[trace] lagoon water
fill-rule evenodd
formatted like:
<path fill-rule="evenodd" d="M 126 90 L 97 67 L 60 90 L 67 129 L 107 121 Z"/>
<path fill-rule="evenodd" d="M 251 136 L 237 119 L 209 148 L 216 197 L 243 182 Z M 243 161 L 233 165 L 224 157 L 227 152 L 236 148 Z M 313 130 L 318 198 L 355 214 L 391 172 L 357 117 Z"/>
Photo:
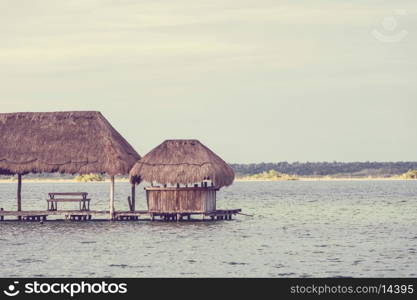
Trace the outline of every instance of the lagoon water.
<path fill-rule="evenodd" d="M 294 181 L 288 182 L 237 182 L 233 186 L 221 190 L 218 197 L 218 208 L 242 208 L 243 212 L 254 216 L 238 216 L 232 221 L 181 223 L 143 222 L 88 222 L 82 223 L 60 222 L 32 223 L 0 222 L 0 277 L 29 277 L 34 276 L 57 277 L 338 277 L 346 276 L 361 277 L 417 277 L 417 181 Z M 55 191 L 87 191 L 92 198 L 92 209 L 107 209 L 108 183 L 23 183 L 23 209 L 45 209 L 47 193 Z M 0 206 L 8 210 L 15 209 L 15 198 L 16 184 L 0 183 Z M 127 209 L 128 183 L 116 183 L 116 209 Z M 139 187 L 138 200 L 140 209 L 144 209 L 144 194 Z"/>

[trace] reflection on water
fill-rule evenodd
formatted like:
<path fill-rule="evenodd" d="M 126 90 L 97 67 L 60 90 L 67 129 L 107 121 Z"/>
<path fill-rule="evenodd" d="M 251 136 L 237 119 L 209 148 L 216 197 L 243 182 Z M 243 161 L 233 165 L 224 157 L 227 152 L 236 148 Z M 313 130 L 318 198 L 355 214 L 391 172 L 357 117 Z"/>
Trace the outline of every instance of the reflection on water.
<path fill-rule="evenodd" d="M 360 182 L 239 182 L 230 187 L 220 190 L 218 204 L 219 208 L 242 208 L 244 212 L 255 217 L 239 216 L 233 221 L 220 221 L 215 223 L 109 222 L 71 223 L 67 222 L 25 223 L 0 223 L 0 276 L 97 277 L 107 276 L 132 277 L 207 277 L 329 277 L 350 276 L 417 277 L 417 181 L 366 181 Z M 92 209 L 107 209 L 108 187 L 106 183 L 23 183 L 23 209 L 46 209 L 47 192 L 57 191 L 88 191 L 92 199 Z M 0 184 L 0 206 L 8 210 L 15 209 L 15 184 Z M 131 187 L 126 183 L 117 183 L 116 209 L 127 209 L 127 197 Z M 139 209 L 144 209 L 144 193 L 138 195 Z"/>

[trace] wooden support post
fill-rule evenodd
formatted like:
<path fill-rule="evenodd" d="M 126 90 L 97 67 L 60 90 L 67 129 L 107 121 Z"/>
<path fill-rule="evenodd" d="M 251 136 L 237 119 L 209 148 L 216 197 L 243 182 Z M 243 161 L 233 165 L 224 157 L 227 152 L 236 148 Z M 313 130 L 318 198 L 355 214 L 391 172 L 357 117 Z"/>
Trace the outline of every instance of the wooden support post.
<path fill-rule="evenodd" d="M 2 214 L 0 217 L 0 221 L 4 221 L 4 217 Z M 5 210 L 2 208 L 0 208 L 0 211 L 2 212 Z"/>
<path fill-rule="evenodd" d="M 135 208 L 136 192 L 136 186 L 133 182 L 131 188 L 131 211 L 134 212 L 136 208 Z"/>
<path fill-rule="evenodd" d="M 110 212 L 109 219 L 112 220 L 114 219 L 114 214 L 115 210 L 114 199 L 115 191 L 114 193 L 115 183 L 115 177 L 113 176 L 111 176 L 110 194 Z"/>
<path fill-rule="evenodd" d="M 128 201 L 129 211 L 132 211 L 132 207 L 131 196 L 128 196 L 127 199 Z"/>
<path fill-rule="evenodd" d="M 18 174 L 18 178 L 17 195 L 17 211 L 21 211 L 22 209 L 21 202 L 21 198 L 22 182 L 22 175 L 20 174 Z M 18 216 L 18 220 L 21 220 L 21 216 Z"/>
<path fill-rule="evenodd" d="M 18 174 L 18 179 L 17 196 L 17 211 L 21 211 L 21 196 L 22 182 L 22 178 L 21 174 Z"/>

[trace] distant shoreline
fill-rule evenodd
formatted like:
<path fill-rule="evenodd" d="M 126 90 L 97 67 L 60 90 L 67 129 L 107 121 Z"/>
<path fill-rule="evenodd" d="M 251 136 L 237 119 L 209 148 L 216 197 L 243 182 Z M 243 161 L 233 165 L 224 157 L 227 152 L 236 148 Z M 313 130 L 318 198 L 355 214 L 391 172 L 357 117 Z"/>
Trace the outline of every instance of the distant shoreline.
<path fill-rule="evenodd" d="M 306 182 L 319 181 L 412 181 L 417 179 L 408 179 L 392 177 L 368 177 L 358 178 L 342 177 L 338 178 L 324 177 L 302 177 L 295 180 L 286 180 L 252 179 L 235 179 L 235 182 L 272 182 L 295 181 L 302 181 Z M 24 183 L 109 183 L 109 180 L 99 181 L 92 181 L 86 182 L 78 181 L 74 179 L 26 179 L 22 178 Z M 0 179 L 0 183 L 17 183 L 17 180 L 5 179 Z M 128 179 L 116 179 L 115 182 L 128 182 Z"/>
<path fill-rule="evenodd" d="M 335 178 L 323 177 L 325 178 L 317 177 L 306 177 L 302 178 L 298 178 L 295 180 L 279 180 L 257 179 L 236 179 L 235 182 L 272 182 L 277 181 L 275 182 L 282 181 L 411 181 L 416 179 L 407 179 L 391 177 L 385 178 L 387 177 L 383 177 L 377 178 L 379 177 L 371 178 L 366 177 L 360 178 L 355 178 L 345 177 Z"/>
<path fill-rule="evenodd" d="M 23 176 L 22 181 L 22 182 L 27 183 L 109 183 L 110 181 L 111 180 L 95 181 L 88 181 L 86 182 L 82 181 L 78 181 L 74 179 L 32 179 L 34 178 L 25 179 Z M 7 179 L 0 179 L 0 183 L 17 183 L 17 180 Z M 128 179 L 116 179 L 115 182 L 128 182 Z"/>

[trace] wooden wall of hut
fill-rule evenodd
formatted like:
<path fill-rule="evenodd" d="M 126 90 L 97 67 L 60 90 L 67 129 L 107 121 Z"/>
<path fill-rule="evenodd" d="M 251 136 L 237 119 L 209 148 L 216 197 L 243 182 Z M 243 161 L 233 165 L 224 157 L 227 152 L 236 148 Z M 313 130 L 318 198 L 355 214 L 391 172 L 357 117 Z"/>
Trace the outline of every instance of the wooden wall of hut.
<path fill-rule="evenodd" d="M 212 187 L 198 187 L 188 188 L 182 187 L 178 188 L 166 187 L 168 188 L 154 187 L 146 188 L 147 201 L 149 212 L 154 213 L 208 213 L 216 210 L 216 193 L 219 189 Z"/>

